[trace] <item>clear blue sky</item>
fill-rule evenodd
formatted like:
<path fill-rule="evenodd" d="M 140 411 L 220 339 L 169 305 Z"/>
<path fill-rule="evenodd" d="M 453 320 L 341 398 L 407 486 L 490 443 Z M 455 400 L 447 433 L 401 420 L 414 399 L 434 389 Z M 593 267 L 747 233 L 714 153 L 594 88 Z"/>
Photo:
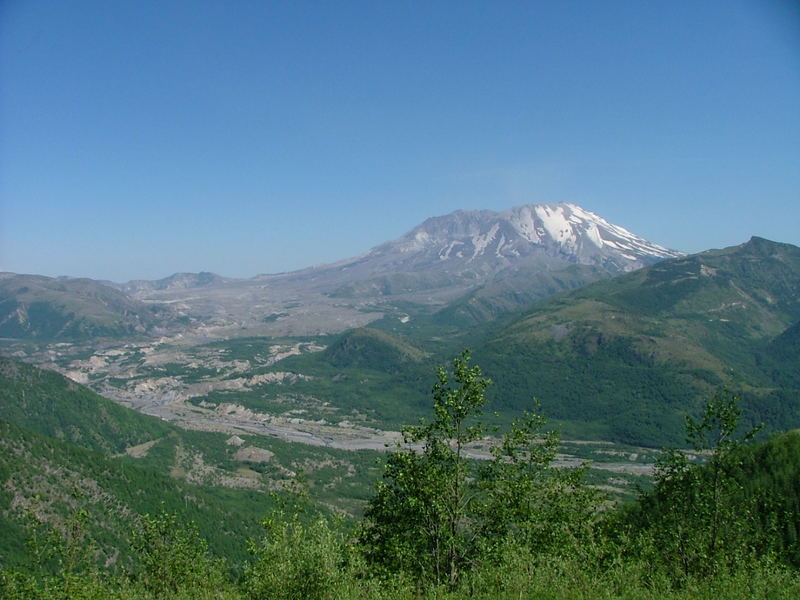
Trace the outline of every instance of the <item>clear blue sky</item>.
<path fill-rule="evenodd" d="M 426 218 L 462 208 L 505 209 L 521 203 L 575 202 L 653 241 L 688 252 L 737 244 L 755 235 L 800 245 L 800 2 L 785 0 L 662 1 L 393 1 L 334 2 L 87 0 L 0 0 L 0 270 L 114 279 L 160 278 L 177 271 L 209 270 L 233 277 L 283 271 L 353 256 L 405 232 Z"/>

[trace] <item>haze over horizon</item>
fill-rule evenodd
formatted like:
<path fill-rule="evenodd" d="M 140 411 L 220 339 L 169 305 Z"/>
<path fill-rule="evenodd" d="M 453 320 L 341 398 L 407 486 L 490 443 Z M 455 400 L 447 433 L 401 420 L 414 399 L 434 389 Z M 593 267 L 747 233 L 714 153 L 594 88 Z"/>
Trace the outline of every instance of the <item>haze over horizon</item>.
<path fill-rule="evenodd" d="M 183 2 L 9 1 L 0 4 L 0 271 L 115 280 L 158 279 L 180 271 L 212 271 L 232 278 L 287 271 L 346 258 L 398 237 L 427 218 L 462 209 L 504 210 L 520 204 L 572 202 L 656 243 L 687 252 L 742 243 L 755 235 L 800 246 L 800 4 L 768 0 L 707 1 L 648 4 L 631 1 L 585 4 L 532 2 L 340 3 Z"/>

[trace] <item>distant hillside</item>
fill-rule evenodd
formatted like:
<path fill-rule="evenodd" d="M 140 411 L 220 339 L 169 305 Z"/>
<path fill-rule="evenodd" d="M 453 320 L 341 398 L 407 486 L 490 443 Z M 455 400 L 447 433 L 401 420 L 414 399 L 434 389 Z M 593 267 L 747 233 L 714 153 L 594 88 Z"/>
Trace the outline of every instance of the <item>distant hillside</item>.
<path fill-rule="evenodd" d="M 118 290 L 89 279 L 52 278 L 34 275 L 5 274 L 0 279 L 0 338 L 81 339 L 102 336 L 120 336 L 146 333 L 164 322 L 172 314 L 166 307 L 146 304 L 133 300 Z"/>
<path fill-rule="evenodd" d="M 358 367 L 385 370 L 389 372 L 396 371 L 405 363 L 419 363 L 428 356 L 425 352 L 401 339 L 379 330 L 368 328 L 359 328 L 345 333 L 338 337 L 323 353 L 320 358 L 336 367 Z"/>
<path fill-rule="evenodd" d="M 797 323 L 800 318 L 800 248 L 755 238 L 743 245 L 668 261 L 538 303 L 513 324 L 490 334 L 476 352 L 477 359 L 497 382 L 496 397 L 507 410 L 520 410 L 533 395 L 541 399 L 546 413 L 576 426 L 576 431 L 633 443 L 659 444 L 680 442 L 683 412 L 694 407 L 716 387 L 724 384 L 744 392 L 748 417 L 781 428 L 800 425 L 800 408 L 795 379 L 784 374 L 800 371 L 797 349 Z"/>
<path fill-rule="evenodd" d="M 769 342 L 764 352 L 756 357 L 762 370 L 769 373 L 777 385 L 800 389 L 800 370 L 798 366 L 800 362 L 800 321 Z"/>
<path fill-rule="evenodd" d="M 569 264 L 560 268 L 534 262 L 503 270 L 486 283 L 437 312 L 431 319 L 434 323 L 459 327 L 468 327 L 490 321 L 500 316 L 513 312 L 542 299 L 564 291 L 576 289 L 593 282 L 608 278 L 609 273 L 596 266 Z"/>
<path fill-rule="evenodd" d="M 142 292 L 171 290 L 178 289 L 191 289 L 215 285 L 223 284 L 232 280 L 210 272 L 200 272 L 198 273 L 176 273 L 168 277 L 157 280 L 134 280 L 121 284 L 108 282 L 107 285 L 114 287 L 128 294 L 135 295 Z"/>

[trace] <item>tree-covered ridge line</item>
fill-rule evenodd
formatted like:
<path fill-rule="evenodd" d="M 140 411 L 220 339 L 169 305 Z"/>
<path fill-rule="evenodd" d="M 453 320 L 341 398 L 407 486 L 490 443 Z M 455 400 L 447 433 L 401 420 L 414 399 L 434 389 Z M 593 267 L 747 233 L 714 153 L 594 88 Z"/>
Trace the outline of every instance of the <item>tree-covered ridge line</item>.
<path fill-rule="evenodd" d="M 121 453 L 126 448 L 164 436 L 171 430 L 171 426 L 154 417 L 138 414 L 73 382 L 54 372 L 37 368 L 19 361 L 0 357 L 0 418 L 85 448 L 107 453 Z"/>
<path fill-rule="evenodd" d="M 134 562 L 123 572 L 103 569 L 89 550 L 86 514 L 75 513 L 60 530 L 50 531 L 33 520 L 32 562 L 26 567 L 0 570 L 0 591 L 11 600 L 26 598 L 311 598 L 408 597 L 455 598 L 467 595 L 482 598 L 793 598 L 800 590 L 796 531 L 800 522 L 797 483 L 800 479 L 800 433 L 790 432 L 753 445 L 751 433 L 740 433 L 738 399 L 722 391 L 708 402 L 700 418 L 686 421 L 691 454 L 706 457 L 701 463 L 690 459 L 686 451 L 668 450 L 661 457 L 653 491 L 643 492 L 637 503 L 619 509 L 602 502 L 602 497 L 586 483 L 583 469 L 554 469 L 552 465 L 558 441 L 542 417 L 532 414 L 511 426 L 493 452 L 493 461 L 469 461 L 463 454 L 464 445 L 484 434 L 481 415 L 489 382 L 464 354 L 438 371 L 433 393 L 433 418 L 405 430 L 407 443 L 422 446 L 421 451 L 401 447 L 391 454 L 363 521 L 354 525 L 311 504 L 302 488 L 276 496 L 277 504 L 262 522 L 263 533 L 248 545 L 250 559 L 236 578 L 211 552 L 196 529 L 183 527 L 170 511 L 142 515 L 138 531 L 130 539 Z"/>

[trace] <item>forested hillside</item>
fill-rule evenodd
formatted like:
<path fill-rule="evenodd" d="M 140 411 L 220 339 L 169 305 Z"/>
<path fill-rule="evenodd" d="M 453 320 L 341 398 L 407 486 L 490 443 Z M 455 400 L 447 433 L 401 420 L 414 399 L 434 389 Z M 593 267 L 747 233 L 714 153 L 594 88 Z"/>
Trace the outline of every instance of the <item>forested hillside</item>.
<path fill-rule="evenodd" d="M 476 345 L 476 355 L 497 384 L 497 402 L 511 413 L 522 408 L 530 397 L 539 397 L 549 415 L 565 424 L 565 431 L 576 437 L 591 436 L 647 445 L 678 444 L 684 412 L 698 410 L 704 398 L 723 384 L 742 394 L 745 420 L 752 424 L 763 422 L 773 431 L 800 425 L 800 394 L 792 374 L 800 371 L 800 355 L 796 348 L 797 325 L 800 320 L 800 248 L 755 238 L 744 245 L 667 261 L 536 304 L 514 322 L 489 334 L 485 344 Z"/>

